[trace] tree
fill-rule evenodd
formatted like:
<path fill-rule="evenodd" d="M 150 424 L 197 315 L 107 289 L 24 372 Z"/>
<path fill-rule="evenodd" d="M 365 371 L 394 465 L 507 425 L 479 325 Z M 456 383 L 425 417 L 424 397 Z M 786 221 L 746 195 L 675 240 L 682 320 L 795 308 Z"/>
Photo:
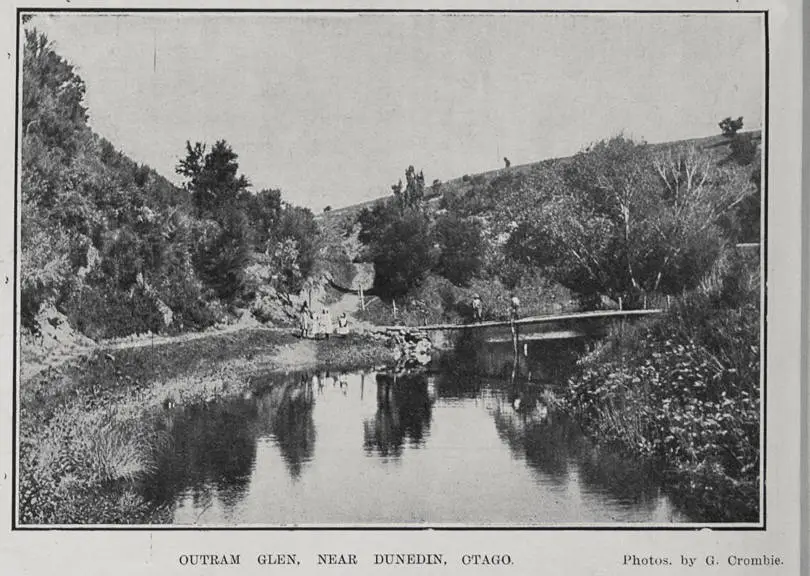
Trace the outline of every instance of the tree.
<path fill-rule="evenodd" d="M 421 283 L 425 275 L 432 267 L 432 246 L 429 221 L 426 215 L 419 211 L 410 210 L 401 213 L 400 217 L 391 221 L 374 240 L 370 248 L 375 268 L 375 288 L 380 295 L 390 297 L 401 296 Z"/>
<path fill-rule="evenodd" d="M 281 198 L 281 191 L 277 189 L 263 189 L 257 193 L 246 195 L 244 203 L 245 209 L 252 226 L 255 246 L 263 250 L 268 240 L 276 237 L 283 206 Z"/>
<path fill-rule="evenodd" d="M 541 267 L 556 281 L 582 295 L 606 294 L 616 299 L 621 297 L 631 305 L 645 292 L 658 291 L 676 293 L 695 286 L 710 268 L 724 241 L 718 226 L 720 219 L 753 191 L 737 171 L 716 167 L 708 156 L 691 147 L 682 147 L 664 152 L 653 152 L 648 146 L 618 137 L 597 144 L 576 156 L 560 177 L 551 174 L 533 183 L 545 189 L 543 202 L 518 221 L 505 248 L 511 256 Z"/>
<path fill-rule="evenodd" d="M 737 119 L 733 119 L 730 117 L 725 117 L 719 124 L 723 135 L 729 137 L 734 136 L 737 132 L 743 128 L 743 117 L 738 117 Z"/>
<path fill-rule="evenodd" d="M 386 200 L 375 203 L 370 209 L 366 207 L 361 210 L 358 216 L 358 222 L 360 226 L 358 237 L 363 244 L 369 246 L 379 234 L 384 229 L 394 220 L 397 218 L 401 211 L 398 206 Z"/>
<path fill-rule="evenodd" d="M 276 288 L 288 291 L 296 291 L 300 290 L 303 284 L 304 277 L 301 272 L 300 265 L 300 254 L 297 243 L 294 239 L 288 237 L 281 241 L 268 246 L 268 254 L 271 266 L 275 270 L 274 279 Z"/>
<path fill-rule="evenodd" d="M 401 180 L 396 184 L 391 187 L 396 201 L 403 207 L 408 208 L 416 208 L 420 207 L 424 199 L 425 185 L 425 179 L 421 170 L 418 175 L 412 165 L 406 169 L 406 187 L 403 189 Z"/>
<path fill-rule="evenodd" d="M 228 301 L 236 301 L 243 293 L 246 279 L 245 271 L 251 261 L 250 256 L 249 223 L 245 214 L 236 208 L 223 208 L 218 221 L 210 220 L 206 222 L 203 234 L 198 245 L 196 267 L 204 283 L 213 290 L 218 298 Z"/>
<path fill-rule="evenodd" d="M 394 198 L 375 204 L 372 209 L 364 209 L 359 216 L 360 229 L 359 238 L 366 246 L 366 255 L 375 264 L 375 288 L 380 295 L 390 297 L 400 296 L 420 284 L 425 275 L 432 267 L 433 260 L 430 217 L 425 212 L 424 200 L 425 180 L 422 172 L 417 173 L 413 166 L 409 166 L 405 171 L 406 183 L 404 189 L 401 180 L 392 187 Z"/>
<path fill-rule="evenodd" d="M 247 191 L 250 182 L 242 175 L 238 175 L 237 155 L 224 140 L 219 140 L 207 153 L 205 144 L 197 142 L 194 146 L 186 141 L 186 157 L 179 161 L 175 171 L 187 178 L 186 187 L 191 193 L 198 217 L 207 222 L 201 228 L 202 234 L 198 245 L 195 264 L 203 281 L 220 298 L 232 301 L 240 297 L 245 286 L 245 270 L 250 263 L 251 223 L 244 211 L 244 206 L 251 204 Z"/>
<path fill-rule="evenodd" d="M 477 221 L 469 218 L 465 219 L 453 214 L 449 214 L 440 218 L 436 223 L 434 234 L 439 251 L 437 266 L 437 272 L 458 286 L 466 286 L 474 276 L 478 274 L 483 264 L 485 248 L 480 225 Z"/>
<path fill-rule="evenodd" d="M 313 271 L 319 246 L 320 232 L 313 214 L 309 209 L 284 203 L 276 229 L 270 239 L 279 244 L 287 240 L 294 240 L 297 251 L 297 263 L 299 274 L 295 276 L 290 276 L 290 282 L 285 286 L 290 292 L 298 292 L 302 287 L 302 283 Z"/>
<path fill-rule="evenodd" d="M 238 156 L 224 140 L 218 140 L 207 154 L 206 145 L 198 142 L 192 147 L 189 141 L 186 142 L 186 157 L 180 160 L 176 168 L 177 173 L 187 178 L 186 185 L 190 192 L 200 217 L 215 218 L 218 212 L 225 206 L 231 206 L 240 200 L 250 184 L 244 175 L 237 176 L 239 166 L 237 160 Z"/>

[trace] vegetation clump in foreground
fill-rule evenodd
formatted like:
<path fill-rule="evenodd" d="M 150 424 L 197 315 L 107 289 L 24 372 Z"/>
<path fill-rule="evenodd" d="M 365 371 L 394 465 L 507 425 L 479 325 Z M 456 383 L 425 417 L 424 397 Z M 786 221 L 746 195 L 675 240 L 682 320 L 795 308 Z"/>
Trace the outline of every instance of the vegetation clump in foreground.
<path fill-rule="evenodd" d="M 715 275 L 701 289 L 678 300 L 664 317 L 632 327 L 616 328 L 609 338 L 579 362 L 579 375 L 571 380 L 566 399 L 567 408 L 578 416 L 584 428 L 601 441 L 617 444 L 630 453 L 655 459 L 673 487 L 672 494 L 697 517 L 714 522 L 758 521 L 760 485 L 760 405 L 759 284 L 756 262 L 748 271 L 740 255 L 724 258 L 715 268 Z"/>

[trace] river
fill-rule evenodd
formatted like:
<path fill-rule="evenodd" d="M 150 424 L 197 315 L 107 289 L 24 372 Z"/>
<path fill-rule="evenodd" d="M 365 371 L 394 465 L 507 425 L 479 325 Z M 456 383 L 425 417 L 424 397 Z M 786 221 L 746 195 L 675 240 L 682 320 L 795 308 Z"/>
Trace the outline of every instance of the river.
<path fill-rule="evenodd" d="M 165 440 L 156 473 L 142 489 L 147 500 L 171 508 L 174 524 L 218 526 L 365 525 L 396 524 L 533 526 L 629 523 L 671 524 L 691 521 L 673 503 L 650 470 L 614 452 L 594 445 L 564 414 L 554 411 L 547 400 L 556 383 L 530 380 L 532 363 L 527 357 L 513 376 L 507 354 L 491 352 L 472 364 L 439 362 L 429 371 L 266 374 L 256 378 L 255 391 L 238 398 L 167 409 L 159 416 Z M 481 363 L 493 364 L 493 357 L 501 359 L 503 376 L 482 374 Z"/>

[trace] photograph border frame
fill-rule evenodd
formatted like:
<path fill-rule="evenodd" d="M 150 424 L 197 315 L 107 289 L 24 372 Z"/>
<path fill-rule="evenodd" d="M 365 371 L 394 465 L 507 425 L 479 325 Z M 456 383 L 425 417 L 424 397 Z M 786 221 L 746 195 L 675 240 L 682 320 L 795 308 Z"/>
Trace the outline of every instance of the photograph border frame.
<path fill-rule="evenodd" d="M 243 7 L 193 8 L 167 7 L 94 8 L 80 7 L 24 7 L 16 6 L 16 52 L 14 122 L 14 226 L 12 370 L 12 407 L 11 532 L 67 531 L 72 532 L 164 532 L 283 531 L 287 532 L 398 531 L 521 531 L 586 531 L 590 532 L 611 531 L 634 532 L 659 531 L 694 532 L 708 529 L 714 531 L 767 532 L 767 428 L 768 254 L 770 135 L 770 8 L 756 9 L 562 9 L 402 8 L 247 8 Z M 759 263 L 761 276 L 760 317 L 760 506 L 758 522 L 730 522 L 720 523 L 702 522 L 675 524 L 628 523 L 624 524 L 563 523 L 558 525 L 444 524 L 392 524 L 242 525 L 106 524 L 20 524 L 18 515 L 19 483 L 19 441 L 20 343 L 19 291 L 20 287 L 20 169 L 22 148 L 20 139 L 22 76 L 22 57 L 21 33 L 23 14 L 55 14 L 218 14 L 428 14 L 582 14 L 608 15 L 613 14 L 694 14 L 761 15 L 763 26 L 763 95 L 761 228 Z"/>

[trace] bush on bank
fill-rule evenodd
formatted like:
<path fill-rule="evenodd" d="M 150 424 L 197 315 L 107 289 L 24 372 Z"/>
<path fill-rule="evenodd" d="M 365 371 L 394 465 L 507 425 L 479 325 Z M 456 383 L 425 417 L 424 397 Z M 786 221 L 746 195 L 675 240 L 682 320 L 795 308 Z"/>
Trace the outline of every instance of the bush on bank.
<path fill-rule="evenodd" d="M 472 298 L 477 293 L 483 302 L 483 320 L 504 320 L 509 318 L 511 294 L 517 295 L 520 300 L 520 315 L 525 316 L 560 313 L 578 309 L 578 304 L 567 289 L 544 278 L 540 274 L 528 275 L 509 290 L 498 277 L 474 278 L 467 287 L 457 286 L 441 276 L 428 274 L 422 285 L 402 297 L 393 300 L 376 298 L 370 300 L 365 309 L 357 312 L 358 318 L 376 325 L 401 325 L 416 326 L 431 324 L 473 322 Z M 396 315 L 392 303 L 396 303 Z"/>
<path fill-rule="evenodd" d="M 663 474 L 673 482 L 675 495 L 699 517 L 712 521 L 757 521 L 759 508 L 760 458 L 760 372 L 758 283 L 738 267 L 739 258 L 730 258 L 719 265 L 725 269 L 699 291 L 681 298 L 662 318 L 631 327 L 615 327 L 611 336 L 580 361 L 578 376 L 571 380 L 566 400 L 569 408 L 578 415 L 585 429 L 603 441 L 618 444 L 630 452 L 657 460 Z"/>

